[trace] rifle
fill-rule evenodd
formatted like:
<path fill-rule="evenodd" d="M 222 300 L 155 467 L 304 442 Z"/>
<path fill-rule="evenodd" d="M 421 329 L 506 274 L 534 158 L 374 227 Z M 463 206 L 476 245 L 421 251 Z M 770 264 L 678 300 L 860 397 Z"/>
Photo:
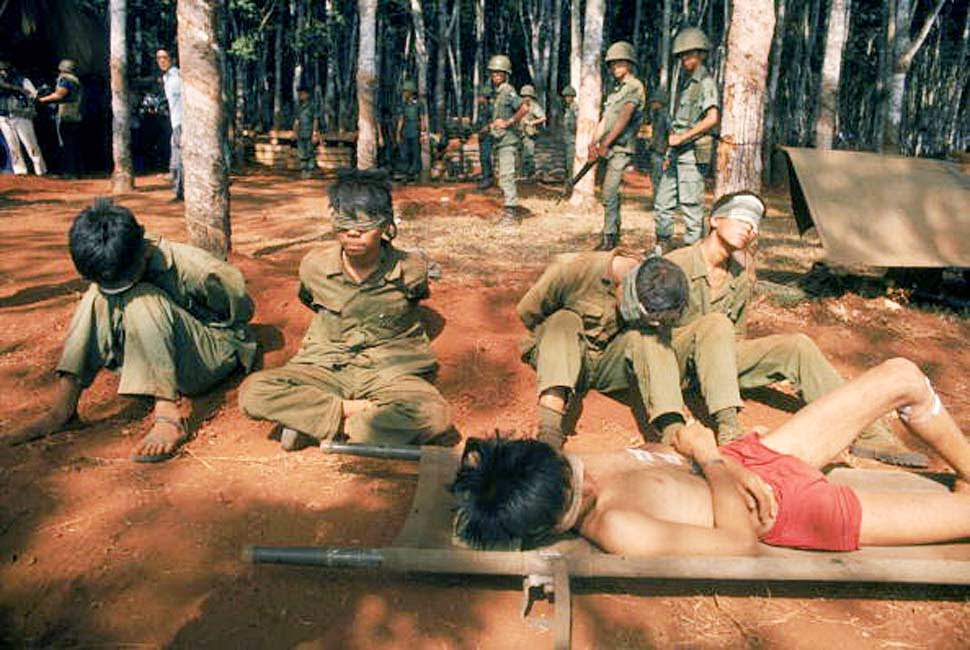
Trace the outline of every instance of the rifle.
<path fill-rule="evenodd" d="M 575 185 L 592 169 L 596 166 L 600 159 L 601 158 L 595 158 L 587 161 L 581 169 L 570 179 L 565 180 L 563 189 L 556 201 L 557 204 L 561 202 L 570 196 Z"/>

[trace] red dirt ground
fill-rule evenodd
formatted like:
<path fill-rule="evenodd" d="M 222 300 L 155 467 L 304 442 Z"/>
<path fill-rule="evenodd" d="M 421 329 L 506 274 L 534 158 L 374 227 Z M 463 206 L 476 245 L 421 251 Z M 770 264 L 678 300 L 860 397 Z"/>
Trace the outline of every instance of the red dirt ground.
<path fill-rule="evenodd" d="M 158 466 L 136 466 L 127 460 L 129 449 L 148 426 L 146 404 L 116 397 L 116 377 L 104 372 L 80 403 L 85 428 L 0 453 L 0 646 L 400 648 L 510 648 L 551 646 L 551 607 L 541 603 L 526 621 L 519 618 L 518 580 L 400 576 L 244 565 L 238 558 L 244 544 L 379 546 L 391 541 L 406 515 L 417 480 L 410 463 L 324 457 L 311 449 L 288 455 L 267 437 L 269 424 L 247 420 L 235 407 L 239 378 L 193 403 L 192 419 L 198 435 L 179 458 Z M 967 590 L 913 587 L 603 581 L 576 585 L 573 638 L 577 648 L 680 647 L 760 647 L 959 648 L 970 638 L 970 605 Z M 66 230 L 74 213 L 109 186 L 105 180 L 68 181 L 4 178 L 0 190 L 0 435 L 40 412 L 52 395 L 52 370 L 73 308 L 83 287 L 67 257 Z M 514 314 L 514 303 L 542 265 L 532 259 L 519 274 L 474 284 L 445 272 L 428 305 L 441 331 L 433 344 L 442 364 L 439 386 L 454 408 L 455 424 L 466 437 L 499 429 L 533 429 L 534 379 L 518 358 L 517 345 L 523 331 Z M 887 305 L 885 299 L 848 295 L 783 309 L 763 299 L 754 311 L 752 333 L 809 332 L 841 370 L 850 375 L 891 355 L 909 355 L 925 369 L 965 430 L 970 428 L 968 322 L 955 316 Z M 254 323 L 270 367 L 294 353 L 310 316 L 296 298 L 296 268 L 301 256 L 328 228 L 314 218 L 322 199 L 318 183 L 248 174 L 233 183 L 234 262 L 244 270 L 258 307 Z M 626 408 L 593 394 L 570 447 L 579 451 L 618 447 L 640 440 Z M 144 177 L 138 191 L 122 199 L 154 232 L 184 240 L 181 206 L 170 204 L 163 179 Z M 395 194 L 401 211 L 444 220 L 450 215 L 434 198 L 448 192 L 466 215 L 488 215 L 498 207 L 495 197 L 478 197 L 469 190 L 406 187 Z M 743 415 L 745 424 L 770 426 L 784 418 L 783 410 L 753 401 Z M 786 406 L 777 394 L 768 402 Z"/>

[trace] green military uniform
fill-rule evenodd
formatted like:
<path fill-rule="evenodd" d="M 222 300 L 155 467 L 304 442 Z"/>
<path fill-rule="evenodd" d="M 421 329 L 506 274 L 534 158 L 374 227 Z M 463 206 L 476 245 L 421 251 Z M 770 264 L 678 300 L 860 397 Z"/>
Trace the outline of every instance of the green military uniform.
<path fill-rule="evenodd" d="M 673 411 L 680 412 L 683 403 L 678 381 L 657 381 L 658 377 L 677 376 L 676 360 L 670 349 L 661 343 L 651 332 L 628 328 L 620 318 L 616 293 L 617 285 L 610 272 L 615 252 L 591 252 L 559 255 L 517 305 L 517 314 L 531 333 L 522 346 L 522 359 L 536 369 L 539 395 L 551 388 L 564 387 L 582 397 L 590 388 L 628 402 L 634 407 L 645 406 L 652 418 Z"/>
<path fill-rule="evenodd" d="M 522 172 L 524 177 L 532 177 L 535 173 L 535 140 L 539 127 L 535 125 L 528 124 L 525 122 L 536 120 L 544 119 L 546 116 L 545 112 L 538 102 L 537 98 L 531 98 L 529 110 L 519 123 L 521 136 L 522 156 Z"/>
<path fill-rule="evenodd" d="M 606 168 L 602 185 L 602 200 L 604 207 L 604 235 L 618 236 L 621 224 L 619 191 L 623 172 L 630 162 L 635 146 L 635 138 L 643 118 L 646 96 L 643 83 L 631 73 L 617 84 L 607 98 L 603 110 L 603 116 L 597 128 L 595 137 L 598 141 L 612 130 L 626 104 L 633 104 L 635 110 L 628 124 L 612 144 L 606 154 Z"/>
<path fill-rule="evenodd" d="M 709 411 L 713 413 L 725 408 L 743 406 L 739 389 L 759 387 L 787 379 L 800 389 L 806 402 L 810 402 L 842 385 L 843 380 L 811 339 L 803 334 L 783 334 L 744 340 L 747 310 L 752 296 L 753 281 L 747 270 L 732 258 L 728 276 L 716 295 L 713 291 L 701 247 L 698 243 L 672 252 L 665 256 L 684 270 L 689 283 L 688 305 L 681 319 L 672 332 L 672 347 L 677 356 L 681 377 L 696 377 Z"/>
<path fill-rule="evenodd" d="M 519 137 L 517 131 L 514 127 L 504 128 L 493 127 L 491 132 L 498 171 L 499 184 L 504 196 L 504 208 L 515 208 L 518 203 L 517 194 L 515 164 L 516 151 L 519 145 Z M 504 82 L 497 88 L 493 105 L 493 119 L 509 120 L 513 118 L 523 102 L 511 84 Z"/>
<path fill-rule="evenodd" d="M 341 432 L 343 399 L 368 400 L 378 405 L 348 418 L 343 432 L 355 442 L 398 444 L 424 444 L 445 431 L 449 425 L 449 405 L 428 380 L 438 367 L 419 315 L 418 302 L 429 295 L 426 263 L 422 259 L 384 244 L 378 269 L 359 285 L 344 272 L 340 246 L 335 244 L 315 249 L 303 259 L 300 269 L 300 298 L 316 312 L 298 353 L 285 366 L 256 373 L 245 382 L 240 393 L 240 406 L 251 417 L 272 420 L 319 439 L 327 439 Z"/>
<path fill-rule="evenodd" d="M 89 288 L 73 316 L 57 371 L 75 376 L 83 387 L 90 386 L 100 368 L 120 369 L 119 394 L 144 395 L 173 400 L 180 396 L 203 393 L 240 366 L 249 371 L 255 359 L 256 345 L 247 324 L 253 313 L 253 302 L 246 292 L 244 278 L 236 268 L 197 248 L 160 239 L 147 238 L 145 271 L 138 283 L 122 293 L 106 294 L 94 283 Z"/>
<path fill-rule="evenodd" d="M 298 153 L 300 160 L 300 169 L 304 172 L 312 172 L 316 167 L 316 152 L 312 141 L 316 111 L 312 99 L 297 104 L 297 131 Z"/>
<path fill-rule="evenodd" d="M 485 101 L 479 103 L 477 119 L 474 126 L 479 138 L 479 153 L 482 175 L 480 187 L 489 187 L 493 181 L 492 155 L 493 143 L 489 127 L 493 118 L 492 93 L 490 86 L 483 86 L 479 91 Z"/>
<path fill-rule="evenodd" d="M 578 109 L 577 103 L 574 101 L 564 107 L 562 122 L 564 150 L 564 161 L 567 180 L 574 176 L 574 169 L 575 149 Z"/>
<path fill-rule="evenodd" d="M 404 173 L 411 177 L 417 177 L 421 172 L 422 165 L 421 156 L 421 144 L 420 139 L 423 113 L 421 104 L 417 98 L 413 97 L 403 103 L 400 110 L 399 119 L 403 120 L 400 146 L 401 150 L 402 164 Z"/>
<path fill-rule="evenodd" d="M 658 239 L 668 239 L 674 235 L 674 216 L 678 206 L 683 211 L 685 220 L 685 243 L 690 244 L 701 238 L 703 229 L 703 208 L 704 176 L 702 172 L 710 161 L 713 145 L 713 136 L 705 135 L 669 154 L 667 168 L 662 174 L 655 195 L 654 202 L 656 235 Z M 671 128 L 674 133 L 684 132 L 701 121 L 708 110 L 718 106 L 718 94 L 715 80 L 704 66 L 700 65 L 691 75 L 687 76 L 679 86 L 672 116 Z"/>

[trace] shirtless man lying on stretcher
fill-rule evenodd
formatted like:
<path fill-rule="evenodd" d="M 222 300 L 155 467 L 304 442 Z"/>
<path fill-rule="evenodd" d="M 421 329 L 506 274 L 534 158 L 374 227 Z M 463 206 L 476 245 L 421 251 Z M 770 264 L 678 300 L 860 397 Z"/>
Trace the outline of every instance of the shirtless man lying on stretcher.
<path fill-rule="evenodd" d="M 820 550 L 849 551 L 868 545 L 904 545 L 937 542 L 970 537 L 970 494 L 868 492 L 830 483 L 819 470 L 847 447 L 865 426 L 894 409 L 911 431 L 929 444 L 966 481 L 970 476 L 970 445 L 924 375 L 909 360 L 893 358 L 803 408 L 783 425 L 763 436 L 751 434 L 718 449 L 712 432 L 697 424 L 684 428 L 675 440 L 676 453 L 667 447 L 584 455 L 563 454 L 536 440 L 469 439 L 452 489 L 458 501 L 456 532 L 471 547 L 500 548 L 574 530 L 607 552 L 637 556 L 756 554 L 758 541 L 771 545 Z"/>

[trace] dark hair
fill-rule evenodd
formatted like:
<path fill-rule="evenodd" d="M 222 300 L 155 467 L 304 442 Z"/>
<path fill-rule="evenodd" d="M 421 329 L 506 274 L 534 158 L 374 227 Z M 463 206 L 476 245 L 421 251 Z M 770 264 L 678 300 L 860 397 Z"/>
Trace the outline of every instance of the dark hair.
<path fill-rule="evenodd" d="M 670 325 L 680 317 L 687 302 L 688 294 L 688 281 L 682 269 L 674 263 L 662 257 L 654 256 L 649 258 L 639 267 L 636 278 L 637 299 L 650 318 Z"/>
<path fill-rule="evenodd" d="M 531 439 L 512 440 L 500 438 L 497 433 L 495 437 L 487 439 L 471 438 L 467 441 L 456 477 L 450 489 L 457 499 L 455 531 L 459 538 L 473 548 L 488 548 L 508 546 L 522 540 L 534 540 L 548 535 L 560 520 L 568 505 L 567 500 L 571 470 L 568 461 L 549 444 Z"/>
<path fill-rule="evenodd" d="M 370 216 L 383 216 L 390 219 L 393 214 L 393 208 L 391 194 L 392 187 L 389 174 L 382 170 L 363 170 L 350 169 L 338 171 L 336 182 L 330 185 L 328 192 L 331 207 L 335 212 L 348 211 L 362 211 Z"/>
<path fill-rule="evenodd" d="M 69 231 L 69 245 L 72 259 L 78 271 L 84 278 L 98 283 L 123 281 L 130 273 L 138 268 L 138 258 L 144 247 L 144 229 L 136 220 L 132 212 L 123 206 L 115 205 L 110 198 L 100 197 L 94 203 L 76 216 Z"/>

